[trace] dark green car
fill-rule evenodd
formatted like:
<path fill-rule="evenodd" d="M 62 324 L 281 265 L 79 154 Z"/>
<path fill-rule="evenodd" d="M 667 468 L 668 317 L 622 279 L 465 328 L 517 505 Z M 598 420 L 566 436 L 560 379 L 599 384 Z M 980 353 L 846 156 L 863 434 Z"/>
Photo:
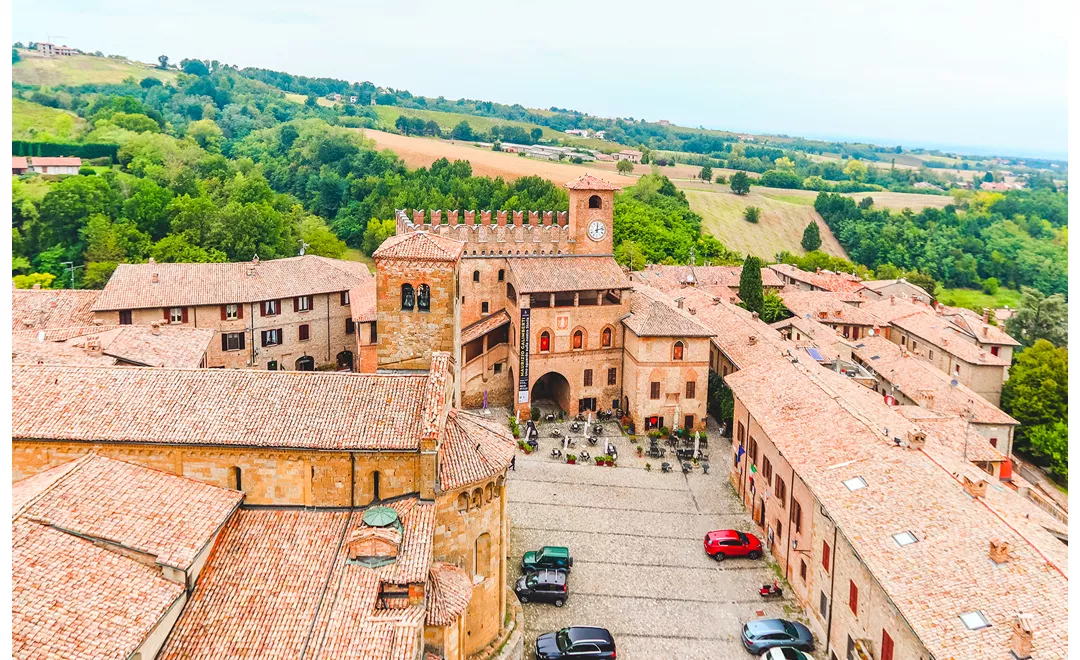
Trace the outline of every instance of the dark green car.
<path fill-rule="evenodd" d="M 573 559 L 570 555 L 568 548 L 556 546 L 545 546 L 539 550 L 526 552 L 522 558 L 521 567 L 523 572 L 529 572 L 547 569 L 569 571 L 573 563 Z"/>

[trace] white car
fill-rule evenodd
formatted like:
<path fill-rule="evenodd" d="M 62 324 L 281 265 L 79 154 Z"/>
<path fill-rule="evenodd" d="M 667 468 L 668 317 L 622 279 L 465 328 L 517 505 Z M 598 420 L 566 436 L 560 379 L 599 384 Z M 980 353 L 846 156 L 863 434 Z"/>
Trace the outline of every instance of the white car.
<path fill-rule="evenodd" d="M 760 657 L 763 660 L 814 660 L 813 657 L 806 653 L 790 647 L 775 647 L 764 652 Z"/>

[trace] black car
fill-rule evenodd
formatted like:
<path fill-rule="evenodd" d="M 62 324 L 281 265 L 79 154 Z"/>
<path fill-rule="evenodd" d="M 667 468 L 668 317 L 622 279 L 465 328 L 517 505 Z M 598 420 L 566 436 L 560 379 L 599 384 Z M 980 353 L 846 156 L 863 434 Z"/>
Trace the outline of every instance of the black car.
<path fill-rule="evenodd" d="M 519 578 L 515 586 L 515 592 L 521 602 L 543 602 L 552 603 L 558 607 L 562 607 L 568 597 L 567 576 L 565 572 L 556 570 L 542 570 L 529 573 Z"/>
<path fill-rule="evenodd" d="M 752 653 L 759 654 L 769 649 L 780 646 L 789 647 L 808 652 L 813 651 L 814 647 L 812 634 L 806 626 L 800 623 L 779 619 L 763 619 L 749 622 L 743 626 L 741 638 L 745 648 Z"/>
<path fill-rule="evenodd" d="M 549 660 L 567 658 L 595 658 L 614 659 L 616 655 L 615 642 L 610 632 L 603 628 L 595 627 L 573 626 L 539 636 L 536 642 L 536 656 L 538 660 Z"/>

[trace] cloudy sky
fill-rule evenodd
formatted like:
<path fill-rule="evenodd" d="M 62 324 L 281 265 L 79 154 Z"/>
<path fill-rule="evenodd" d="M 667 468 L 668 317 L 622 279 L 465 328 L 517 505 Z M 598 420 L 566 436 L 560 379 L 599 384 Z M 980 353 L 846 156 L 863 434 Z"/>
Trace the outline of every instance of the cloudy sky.
<path fill-rule="evenodd" d="M 1067 29 L 1070 11 L 1066 0 L 1032 0 L 1022 3 L 987 0 L 909 0 L 897 2 L 775 0 L 731 2 L 599 2 L 487 0 L 466 3 L 426 0 L 406 2 L 254 1 L 121 2 L 114 0 L 14 0 L 13 39 L 48 40 L 152 62 L 161 53 L 176 61 L 188 57 L 282 70 L 297 74 L 364 80 L 429 96 L 465 97 L 538 107 L 560 106 L 599 115 L 671 120 L 682 125 L 840 139 L 870 139 L 889 145 L 941 147 L 991 153 L 1064 157 L 1067 149 Z"/>

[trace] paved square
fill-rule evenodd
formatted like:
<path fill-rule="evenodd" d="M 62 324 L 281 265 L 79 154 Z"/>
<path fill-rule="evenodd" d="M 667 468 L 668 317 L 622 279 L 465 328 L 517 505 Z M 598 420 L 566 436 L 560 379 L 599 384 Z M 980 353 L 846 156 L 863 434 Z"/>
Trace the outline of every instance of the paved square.
<path fill-rule="evenodd" d="M 646 459 L 637 459 L 632 443 L 608 424 L 619 453 L 620 468 L 568 464 L 549 455 L 553 447 L 561 448 L 561 441 L 548 433 L 554 425 L 542 424 L 539 451 L 528 456 L 519 452 L 515 472 L 510 473 L 508 494 L 511 523 L 511 585 L 519 577 L 522 553 L 546 545 L 566 545 L 575 559 L 569 580 L 570 596 L 564 608 L 531 603 L 525 605 L 526 657 L 532 657 L 536 635 L 570 625 L 596 625 L 608 628 L 616 639 L 619 658 L 642 659 L 749 658 L 738 639 L 741 625 L 762 610 L 767 617 L 797 617 L 793 600 L 764 602 L 756 592 L 761 584 L 774 581 L 776 573 L 765 560 L 732 559 L 718 563 L 707 557 L 702 547 L 705 532 L 722 528 L 751 529 L 751 522 L 726 478 L 730 444 L 710 428 L 712 465 L 707 476 L 699 468 L 685 475 L 676 467 L 672 473 L 662 474 L 655 459 L 652 472 L 642 468 Z M 569 452 L 580 453 L 581 437 Z"/>

